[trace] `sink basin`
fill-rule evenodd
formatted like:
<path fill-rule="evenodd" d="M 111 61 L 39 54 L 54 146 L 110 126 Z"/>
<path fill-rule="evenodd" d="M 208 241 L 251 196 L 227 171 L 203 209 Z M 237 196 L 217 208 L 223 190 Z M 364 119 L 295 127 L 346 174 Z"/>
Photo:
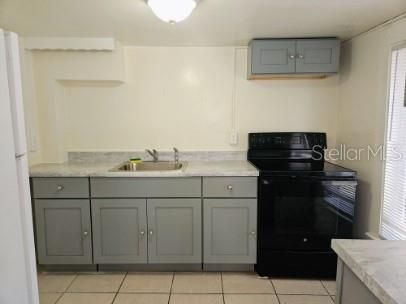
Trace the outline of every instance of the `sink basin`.
<path fill-rule="evenodd" d="M 151 161 L 145 161 L 143 162 L 134 164 L 130 162 L 126 162 L 111 170 L 112 171 L 118 172 L 123 171 L 134 171 L 132 172 L 139 171 L 172 171 L 181 170 L 184 164 L 180 162 L 176 164 L 175 162 L 169 161 L 159 161 L 155 162 Z"/>

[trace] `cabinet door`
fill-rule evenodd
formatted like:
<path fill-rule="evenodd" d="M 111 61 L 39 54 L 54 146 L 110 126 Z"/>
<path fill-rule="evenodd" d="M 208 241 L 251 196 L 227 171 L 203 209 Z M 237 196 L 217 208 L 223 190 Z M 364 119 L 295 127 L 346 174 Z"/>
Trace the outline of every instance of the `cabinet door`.
<path fill-rule="evenodd" d="M 251 43 L 251 68 L 251 74 L 274 74 L 295 73 L 295 68 L 296 40 L 253 40 Z"/>
<path fill-rule="evenodd" d="M 102 264 L 137 263 L 147 263 L 147 233 L 146 199 L 93 199 L 92 203 L 93 242 L 94 252 L 94 262 Z"/>
<path fill-rule="evenodd" d="M 243 263 L 252 264 L 256 263 L 256 255 L 257 241 L 256 237 L 257 223 L 257 199 L 205 199 L 203 203 L 204 231 L 204 263 Z"/>
<path fill-rule="evenodd" d="M 91 225 L 90 216 L 90 205 L 89 200 L 60 200 L 35 200 L 36 227 L 37 237 L 37 248 L 39 264 L 92 264 L 92 259 Z"/>
<path fill-rule="evenodd" d="M 151 199 L 147 201 L 148 223 L 148 259 L 149 263 L 201 263 L 201 199 Z"/>
<path fill-rule="evenodd" d="M 339 40 L 335 39 L 311 39 L 307 40 L 297 40 L 297 50 L 296 73 L 337 73 L 339 68 L 340 44 Z"/>

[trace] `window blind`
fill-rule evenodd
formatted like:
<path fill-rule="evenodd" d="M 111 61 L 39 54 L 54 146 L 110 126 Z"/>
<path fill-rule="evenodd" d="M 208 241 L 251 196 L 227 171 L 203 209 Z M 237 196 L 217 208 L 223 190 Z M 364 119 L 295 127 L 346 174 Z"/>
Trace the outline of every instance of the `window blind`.
<path fill-rule="evenodd" d="M 405 88 L 406 84 L 406 47 L 393 50 L 392 56 L 389 101 L 387 125 L 386 150 L 383 197 L 383 204 L 381 217 L 380 234 L 384 239 L 395 240 L 406 240 L 406 140 L 406 92 Z"/>

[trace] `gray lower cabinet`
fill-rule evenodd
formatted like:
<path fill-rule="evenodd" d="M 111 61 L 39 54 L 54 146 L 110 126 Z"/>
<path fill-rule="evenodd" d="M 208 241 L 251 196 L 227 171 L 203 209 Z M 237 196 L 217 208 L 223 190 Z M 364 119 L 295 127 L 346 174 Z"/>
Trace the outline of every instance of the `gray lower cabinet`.
<path fill-rule="evenodd" d="M 201 199 L 147 199 L 148 228 L 148 263 L 202 263 L 202 258 L 201 203 Z"/>
<path fill-rule="evenodd" d="M 99 264 L 124 264 L 147 263 L 147 224 L 146 203 L 146 199 L 94 199 L 91 201 L 92 207 L 93 235 L 93 243 L 94 263 Z"/>
<path fill-rule="evenodd" d="M 91 195 L 89 195 L 89 178 L 33 178 L 33 184 L 38 260 L 40 264 L 199 264 L 204 263 L 211 264 L 254 264 L 256 260 L 257 177 L 192 177 L 190 178 L 90 178 Z"/>
<path fill-rule="evenodd" d="M 257 221 L 257 199 L 206 199 L 203 201 L 204 235 L 204 255 L 203 262 L 207 264 L 210 263 L 243 263 L 252 264 L 256 263 L 256 253 L 257 243 L 256 239 Z"/>
<path fill-rule="evenodd" d="M 92 248 L 91 233 L 90 204 L 89 200 L 85 199 L 81 200 L 77 199 L 73 200 L 67 199 L 48 199 L 44 200 L 38 199 L 35 202 L 35 215 L 37 242 L 37 252 L 39 264 L 92 264 Z"/>
<path fill-rule="evenodd" d="M 340 304 L 380 304 L 381 302 L 366 286 L 352 271 L 340 258 L 338 258 L 337 277 L 337 292 L 335 300 L 335 303 Z"/>

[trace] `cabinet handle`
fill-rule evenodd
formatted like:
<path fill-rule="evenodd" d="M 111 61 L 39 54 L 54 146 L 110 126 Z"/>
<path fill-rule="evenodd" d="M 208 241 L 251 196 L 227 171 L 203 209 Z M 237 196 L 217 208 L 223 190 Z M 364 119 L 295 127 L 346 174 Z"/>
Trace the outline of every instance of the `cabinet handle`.
<path fill-rule="evenodd" d="M 295 59 L 295 55 L 289 55 L 290 60 L 291 59 Z"/>
<path fill-rule="evenodd" d="M 250 233 L 254 238 L 256 235 L 256 231 L 251 231 Z"/>
<path fill-rule="evenodd" d="M 303 238 L 303 242 L 305 243 L 308 242 L 308 238 Z"/>
<path fill-rule="evenodd" d="M 153 230 L 149 230 L 149 235 L 152 236 L 153 234 Z"/>
<path fill-rule="evenodd" d="M 62 191 L 64 188 L 64 186 L 62 185 L 58 185 L 57 187 L 57 191 Z"/>
<path fill-rule="evenodd" d="M 232 185 L 228 185 L 227 188 L 227 189 L 231 191 L 232 189 L 233 191 L 233 186 Z"/>
<path fill-rule="evenodd" d="M 141 230 L 140 233 L 141 236 L 143 237 L 145 234 L 145 230 Z"/>
<path fill-rule="evenodd" d="M 296 56 L 300 59 L 304 59 L 304 55 L 300 54 L 299 54 Z"/>
<path fill-rule="evenodd" d="M 89 234 L 89 232 L 88 231 L 84 231 L 83 234 L 83 239 L 85 239 Z"/>

